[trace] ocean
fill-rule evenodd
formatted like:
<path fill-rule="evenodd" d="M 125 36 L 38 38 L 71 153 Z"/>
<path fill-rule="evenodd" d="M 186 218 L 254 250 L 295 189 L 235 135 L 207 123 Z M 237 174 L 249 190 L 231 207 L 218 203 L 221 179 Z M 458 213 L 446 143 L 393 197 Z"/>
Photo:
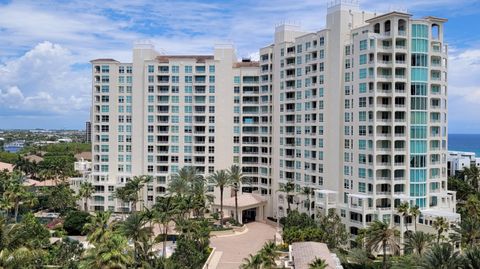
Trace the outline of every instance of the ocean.
<path fill-rule="evenodd" d="M 477 157 L 480 157 L 480 134 L 449 134 L 448 137 L 448 150 L 453 151 L 458 151 L 475 152 Z"/>

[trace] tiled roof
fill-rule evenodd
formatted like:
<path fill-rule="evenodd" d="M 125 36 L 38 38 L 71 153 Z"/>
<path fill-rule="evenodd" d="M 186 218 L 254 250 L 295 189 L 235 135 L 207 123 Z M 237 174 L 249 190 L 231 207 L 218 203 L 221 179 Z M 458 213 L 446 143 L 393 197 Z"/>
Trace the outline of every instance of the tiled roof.
<path fill-rule="evenodd" d="M 292 244 L 292 253 L 295 269 L 308 269 L 311 262 L 318 258 L 325 260 L 328 265 L 327 269 L 334 269 L 336 264 L 326 244 L 317 242 L 298 242 Z"/>
<path fill-rule="evenodd" d="M 74 156 L 77 160 L 81 160 L 83 158 L 85 160 L 92 160 L 92 153 L 90 152 L 81 152 L 74 155 Z"/>
<path fill-rule="evenodd" d="M 12 164 L 3 162 L 0 162 L 0 171 L 7 170 L 10 172 L 13 171 L 13 167 L 14 167 Z"/>

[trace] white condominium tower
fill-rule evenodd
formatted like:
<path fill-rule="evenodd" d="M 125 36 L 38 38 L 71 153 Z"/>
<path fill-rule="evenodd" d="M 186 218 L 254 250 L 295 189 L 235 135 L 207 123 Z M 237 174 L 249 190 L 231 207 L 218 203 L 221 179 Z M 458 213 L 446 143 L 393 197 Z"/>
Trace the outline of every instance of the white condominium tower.
<path fill-rule="evenodd" d="M 423 213 L 418 222 L 429 226 L 433 217 L 443 216 L 453 221 L 459 217 L 455 212 L 455 194 L 447 190 L 447 53 L 443 38 L 445 19 L 433 17 L 414 19 L 410 14 L 399 12 L 376 14 L 359 10 L 357 2 L 341 1 L 328 7 L 325 29 L 315 32 L 302 32 L 298 26 L 282 25 L 276 28 L 273 44 L 260 49 L 260 62 L 238 61 L 232 46 L 216 46 L 213 55 L 160 55 L 151 45 L 137 44 L 133 50 L 133 63 L 121 63 L 111 59 L 92 60 L 93 93 L 92 120 L 93 170 L 91 179 L 97 190 L 92 199 L 90 210 L 125 210 L 127 206 L 113 197 L 114 190 L 135 175 L 150 175 L 155 178 L 142 193 L 145 205 L 151 205 L 157 197 L 165 194 L 170 177 L 183 166 L 193 166 L 206 175 L 235 163 L 241 166 L 249 184 L 242 185 L 242 191 L 258 193 L 268 199 L 267 216 L 280 217 L 285 216 L 289 202 L 291 207 L 310 214 L 332 208 L 336 209 L 353 234 L 376 218 L 403 225 L 403 220 L 395 208 L 404 201 L 419 206 Z M 294 200 L 288 201 L 286 194 L 278 191 L 279 184 L 295 183 Z"/>

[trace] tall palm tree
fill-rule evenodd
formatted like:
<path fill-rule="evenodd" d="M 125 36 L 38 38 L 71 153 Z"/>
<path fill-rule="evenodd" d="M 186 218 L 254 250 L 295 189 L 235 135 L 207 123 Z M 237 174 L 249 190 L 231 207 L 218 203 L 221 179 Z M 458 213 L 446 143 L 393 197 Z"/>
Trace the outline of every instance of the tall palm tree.
<path fill-rule="evenodd" d="M 310 217 L 311 213 L 311 204 L 310 206 L 311 201 L 311 197 L 313 194 L 314 193 L 312 188 L 308 187 L 304 187 L 302 190 L 302 194 L 306 196 L 307 208 Z"/>
<path fill-rule="evenodd" d="M 194 212 L 194 216 L 198 217 L 202 217 L 204 216 L 204 212 L 208 207 L 208 205 L 214 201 L 214 196 L 208 192 L 208 187 L 204 178 L 200 177 L 192 183 L 191 188 L 191 194 L 193 198 L 193 203 L 191 206 Z"/>
<path fill-rule="evenodd" d="M 90 221 L 84 225 L 83 229 L 87 234 L 87 240 L 92 244 L 97 244 L 103 241 L 104 238 L 110 234 L 111 230 L 110 220 L 111 214 L 109 210 L 104 212 L 98 212 L 94 215 L 89 216 L 88 220 Z"/>
<path fill-rule="evenodd" d="M 159 197 L 157 201 L 154 206 L 154 210 L 153 215 L 154 221 L 160 223 L 162 226 L 162 234 L 163 246 L 162 251 L 163 257 L 166 257 L 166 244 L 167 240 L 169 223 L 174 220 L 175 216 L 178 212 L 178 206 L 174 197 L 170 196 L 164 197 Z"/>
<path fill-rule="evenodd" d="M 323 259 L 319 258 L 317 258 L 310 263 L 309 264 L 309 269 L 324 269 L 328 267 L 328 263 Z"/>
<path fill-rule="evenodd" d="M 469 248 L 465 251 L 465 263 L 464 268 L 467 269 L 476 269 L 480 268 L 480 247 L 477 245 L 476 245 Z"/>
<path fill-rule="evenodd" d="M 146 226 L 148 220 L 144 214 L 136 212 L 131 214 L 125 221 L 120 223 L 117 230 L 118 232 L 127 238 L 132 240 L 134 245 L 134 257 L 139 266 L 142 262 L 139 254 L 139 250 L 145 246 L 143 243 L 148 241 L 152 235 L 152 228 Z M 143 250 L 148 252 L 150 250 Z"/>
<path fill-rule="evenodd" d="M 400 204 L 397 209 L 397 212 L 402 215 L 404 223 L 404 225 L 407 231 L 408 231 L 407 218 L 409 216 L 410 212 L 410 206 L 408 202 L 404 202 Z"/>
<path fill-rule="evenodd" d="M 81 182 L 79 191 L 78 196 L 79 198 L 84 199 L 84 211 L 88 211 L 88 199 L 91 198 L 91 197 L 95 191 L 95 188 L 92 183 L 88 182 Z"/>
<path fill-rule="evenodd" d="M 168 188 L 170 193 L 181 196 L 187 195 L 190 192 L 192 185 L 196 182 L 203 180 L 203 175 L 199 174 L 197 169 L 192 166 L 187 166 L 180 169 L 177 173 L 172 175 Z"/>
<path fill-rule="evenodd" d="M 413 205 L 415 206 L 410 207 L 410 211 L 409 213 L 413 218 L 414 226 L 416 232 L 417 230 L 417 218 L 421 213 L 420 209 L 418 205 Z"/>
<path fill-rule="evenodd" d="M 291 203 L 293 203 L 293 196 L 291 193 L 295 191 L 295 184 L 291 181 L 286 182 L 288 183 L 281 183 L 279 184 L 279 188 L 277 191 L 283 192 L 286 194 L 287 198 L 287 213 L 291 211 Z"/>
<path fill-rule="evenodd" d="M 367 228 L 366 239 L 366 243 L 367 249 L 372 250 L 379 251 L 381 248 L 383 251 L 383 268 L 386 269 L 387 267 L 387 248 L 389 248 L 391 253 L 397 253 L 399 250 L 399 245 L 396 238 L 399 232 L 393 228 L 391 228 L 389 223 L 377 220 L 369 224 L 371 225 Z"/>
<path fill-rule="evenodd" d="M 4 197 L 12 202 L 14 210 L 14 221 L 18 223 L 18 216 L 19 208 L 20 204 L 25 197 L 27 196 L 27 192 L 25 186 L 24 186 L 19 183 L 15 182 L 10 185 L 4 193 Z"/>
<path fill-rule="evenodd" d="M 254 255 L 250 254 L 249 254 L 248 258 L 244 258 L 243 260 L 243 264 L 239 267 L 242 269 L 261 269 L 262 267 L 262 260 L 259 254 Z"/>
<path fill-rule="evenodd" d="M 136 212 L 136 205 L 139 200 L 139 192 L 143 189 L 145 184 L 152 181 L 153 177 L 144 175 L 142 176 L 135 176 L 124 185 L 126 186 L 117 188 L 115 196 L 125 202 L 131 203 L 131 212 Z"/>
<path fill-rule="evenodd" d="M 448 230 L 449 226 L 449 224 L 447 220 L 443 217 L 436 217 L 436 218 L 433 223 L 433 225 L 432 225 L 435 230 L 437 230 L 437 245 L 440 241 L 440 239 L 443 233 Z"/>
<path fill-rule="evenodd" d="M 427 252 L 425 254 L 422 266 L 422 268 L 429 269 L 456 269 L 460 268 L 463 263 L 463 259 L 459 252 L 456 252 L 451 244 L 445 243 L 437 244 L 433 245 L 431 249 Z"/>
<path fill-rule="evenodd" d="M 220 170 L 215 172 L 209 176 L 209 181 L 214 184 L 214 185 L 220 189 L 220 225 L 223 229 L 223 198 L 224 188 L 230 185 L 230 179 L 226 170 Z"/>
<path fill-rule="evenodd" d="M 238 213 L 238 192 L 240 188 L 241 183 L 243 179 L 243 175 L 241 169 L 238 165 L 232 165 L 228 171 L 228 174 L 230 178 L 230 183 L 233 189 L 235 197 L 235 219 L 237 223 L 239 222 Z"/>
<path fill-rule="evenodd" d="M 433 235 L 419 231 L 417 232 L 409 233 L 407 236 L 405 244 L 405 250 L 409 253 L 413 253 L 418 255 L 421 256 L 427 251 L 434 239 Z"/>

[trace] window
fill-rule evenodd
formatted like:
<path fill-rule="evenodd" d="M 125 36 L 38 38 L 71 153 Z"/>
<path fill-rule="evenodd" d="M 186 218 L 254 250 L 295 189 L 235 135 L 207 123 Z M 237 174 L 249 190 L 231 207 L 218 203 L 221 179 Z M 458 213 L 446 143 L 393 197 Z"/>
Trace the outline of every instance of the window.
<path fill-rule="evenodd" d="M 367 40 L 361 40 L 360 43 L 359 47 L 360 51 L 368 49 L 367 48 L 367 44 L 368 46 Z"/>
<path fill-rule="evenodd" d="M 367 76 L 367 69 L 365 68 L 363 68 L 359 70 L 359 78 L 361 79 L 365 79 Z"/>
<path fill-rule="evenodd" d="M 367 63 L 367 55 L 365 54 L 363 54 L 359 56 L 359 64 L 362 65 Z"/>
<path fill-rule="evenodd" d="M 192 66 L 185 66 L 184 71 L 185 69 L 185 73 L 192 73 Z"/>
<path fill-rule="evenodd" d="M 172 66 L 172 73 L 179 73 L 179 66 Z"/>
<path fill-rule="evenodd" d="M 209 73 L 215 73 L 215 65 L 210 65 L 209 68 Z"/>
<path fill-rule="evenodd" d="M 240 76 L 235 76 L 234 78 L 234 82 L 235 84 L 239 84 L 240 82 Z"/>
<path fill-rule="evenodd" d="M 359 86 L 359 93 L 366 93 L 367 86 L 366 83 L 360 83 Z"/>

